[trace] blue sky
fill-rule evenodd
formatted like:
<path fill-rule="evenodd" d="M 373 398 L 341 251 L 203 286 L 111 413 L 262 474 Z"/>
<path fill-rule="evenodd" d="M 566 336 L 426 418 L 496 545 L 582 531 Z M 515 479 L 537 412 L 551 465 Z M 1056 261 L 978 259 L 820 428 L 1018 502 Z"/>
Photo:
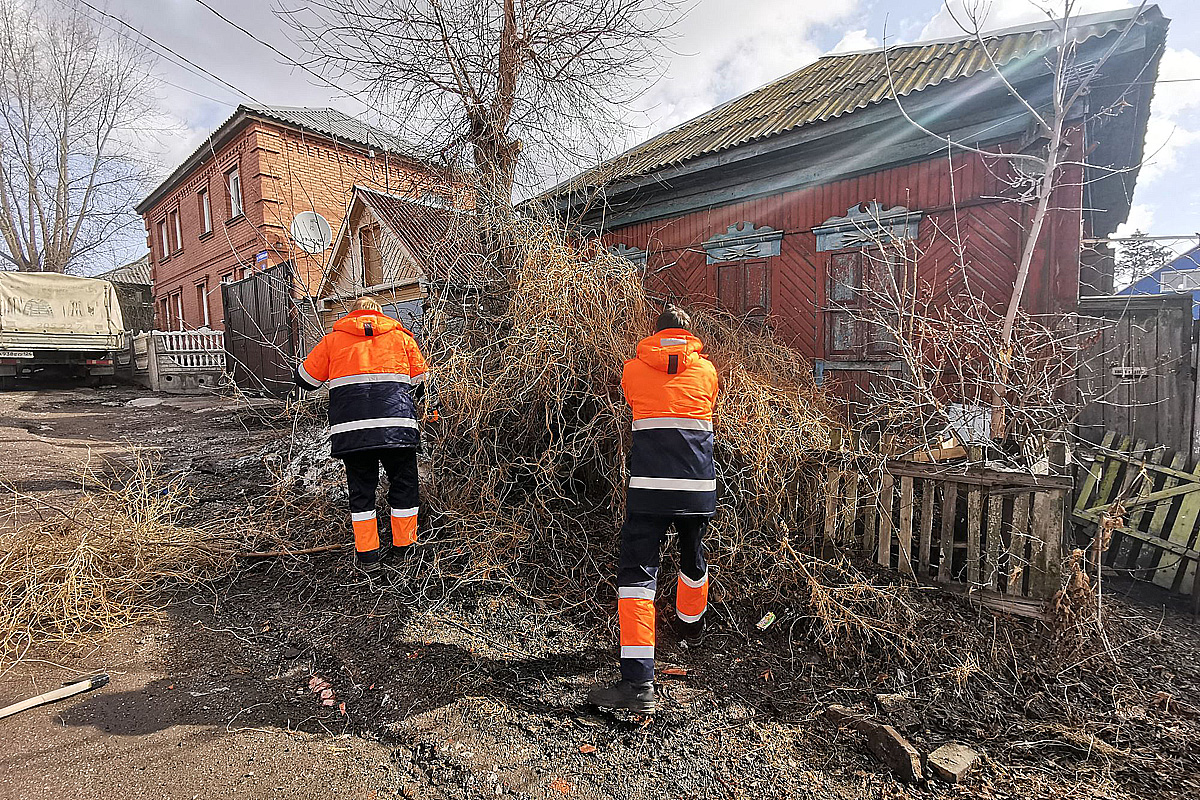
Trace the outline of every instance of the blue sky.
<path fill-rule="evenodd" d="M 958 29 L 939 0 L 842 0 L 833 4 L 792 0 L 697 0 L 677 29 L 664 74 L 626 114 L 630 125 L 625 145 L 631 145 L 795 69 L 833 49 L 854 50 L 878 46 L 886 30 L 889 43 L 957 35 Z M 240 93 L 168 61 L 159 62 L 164 117 L 161 131 L 148 145 L 169 172 L 248 96 L 263 103 L 285 105 L 332 105 L 351 115 L 372 116 L 362 104 L 324 86 L 222 21 L 195 0 L 110 0 L 106 8 L 144 33 L 239 88 Z M 1200 10 L 1196 3 L 1166 0 L 1158 6 L 1172 22 L 1159 78 L 1180 82 L 1160 83 L 1156 90 L 1146 151 L 1149 156 L 1136 190 L 1128 232 L 1136 227 L 1161 235 L 1188 234 L 1200 229 L 1200 195 L 1191 188 L 1200 185 L 1200 80 L 1183 83 L 1180 79 L 1200 79 Z M 300 57 L 265 0 L 207 0 L 215 8 L 262 39 Z M 988 4 L 988 27 L 1001 27 L 1046 18 L 1032 0 L 994 0 Z M 1076 0 L 1076 14 L 1136 5 L 1117 0 Z M 1043 6 L 1061 10 L 1063 2 L 1049 2 Z M 950 0 L 957 5 L 978 0 Z"/>

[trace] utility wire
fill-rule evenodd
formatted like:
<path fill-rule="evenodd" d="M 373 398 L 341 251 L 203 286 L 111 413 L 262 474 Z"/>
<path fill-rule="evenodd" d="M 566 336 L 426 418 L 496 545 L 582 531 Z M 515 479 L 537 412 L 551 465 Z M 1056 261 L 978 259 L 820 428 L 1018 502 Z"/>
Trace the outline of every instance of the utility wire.
<path fill-rule="evenodd" d="M 320 81 L 327 86 L 337 90 L 358 101 L 367 109 L 372 109 L 372 104 L 362 98 L 358 92 L 347 89 L 332 82 L 323 75 L 299 61 L 269 42 L 263 39 L 219 11 L 205 0 L 194 0 L 199 4 L 221 20 L 285 60 L 289 65 L 300 69 Z"/>
<path fill-rule="evenodd" d="M 264 105 L 262 102 L 249 93 L 211 72 L 167 45 L 160 42 L 140 31 L 122 18 L 106 11 L 98 7 L 87 0 L 74 0 L 90 9 L 94 12 L 117 23 L 158 48 L 163 50 L 227 88 L 259 105 Z"/>

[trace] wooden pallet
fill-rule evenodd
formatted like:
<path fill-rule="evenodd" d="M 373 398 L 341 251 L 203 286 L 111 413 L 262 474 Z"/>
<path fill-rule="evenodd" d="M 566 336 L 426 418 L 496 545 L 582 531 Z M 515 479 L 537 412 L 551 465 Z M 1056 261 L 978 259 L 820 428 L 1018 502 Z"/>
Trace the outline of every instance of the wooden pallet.
<path fill-rule="evenodd" d="M 1141 440 L 1132 440 L 1109 431 L 1091 454 L 1092 460 L 1080 483 L 1072 514 L 1074 521 L 1095 527 L 1118 501 L 1124 506 L 1126 513 L 1123 523 L 1114 528 L 1114 535 L 1103 557 L 1103 565 L 1178 593 L 1191 593 L 1194 611 L 1200 613 L 1200 576 L 1196 568 L 1200 554 L 1200 461 L 1188 469 L 1187 455 Z"/>
<path fill-rule="evenodd" d="M 1035 614 L 1058 591 L 1067 496 L 1071 485 L 1069 479 L 957 466 L 891 461 L 876 471 L 831 470 L 828 477 L 825 536 L 831 541 L 851 535 L 857 546 L 871 553 L 878 564 L 924 582 L 936 583 L 983 600 L 988 605 L 1014 613 Z"/>

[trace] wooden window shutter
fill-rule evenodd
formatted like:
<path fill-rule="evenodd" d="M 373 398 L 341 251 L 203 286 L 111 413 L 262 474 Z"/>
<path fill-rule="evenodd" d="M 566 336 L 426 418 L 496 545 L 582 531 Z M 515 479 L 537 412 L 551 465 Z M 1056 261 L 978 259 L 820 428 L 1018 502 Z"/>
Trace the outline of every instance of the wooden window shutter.
<path fill-rule="evenodd" d="M 373 286 L 383 283 L 384 279 L 383 261 L 380 249 L 380 232 L 378 226 L 372 225 L 360 228 L 360 241 L 363 269 L 363 286 Z"/>

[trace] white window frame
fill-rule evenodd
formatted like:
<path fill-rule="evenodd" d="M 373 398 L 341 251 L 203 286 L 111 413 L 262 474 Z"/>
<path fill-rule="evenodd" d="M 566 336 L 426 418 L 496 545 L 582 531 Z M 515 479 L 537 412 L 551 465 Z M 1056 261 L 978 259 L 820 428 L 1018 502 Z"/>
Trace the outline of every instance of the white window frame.
<path fill-rule="evenodd" d="M 242 191 L 239 168 L 235 168 L 226 173 L 226 186 L 229 197 L 230 219 L 234 219 L 244 214 Z"/>
<path fill-rule="evenodd" d="M 175 233 L 175 252 L 183 249 L 182 233 L 179 210 L 177 209 L 171 212 L 171 217 Z"/>
<path fill-rule="evenodd" d="M 195 284 L 199 301 L 202 308 L 203 316 L 203 327 L 207 328 L 211 327 L 211 322 L 209 306 L 209 298 L 207 284 L 207 277 Z"/>
<path fill-rule="evenodd" d="M 202 234 L 212 233 L 212 221 L 210 201 L 208 189 L 204 188 L 199 191 L 200 199 L 200 206 L 202 226 L 203 226 Z"/>
<path fill-rule="evenodd" d="M 177 325 L 177 331 L 184 331 L 184 318 L 182 302 L 182 290 L 178 290 L 174 295 L 176 309 Z"/>
<path fill-rule="evenodd" d="M 158 222 L 161 248 L 161 257 L 164 259 L 170 256 L 171 253 L 169 241 L 169 236 L 167 226 L 167 220 L 164 218 Z"/>

